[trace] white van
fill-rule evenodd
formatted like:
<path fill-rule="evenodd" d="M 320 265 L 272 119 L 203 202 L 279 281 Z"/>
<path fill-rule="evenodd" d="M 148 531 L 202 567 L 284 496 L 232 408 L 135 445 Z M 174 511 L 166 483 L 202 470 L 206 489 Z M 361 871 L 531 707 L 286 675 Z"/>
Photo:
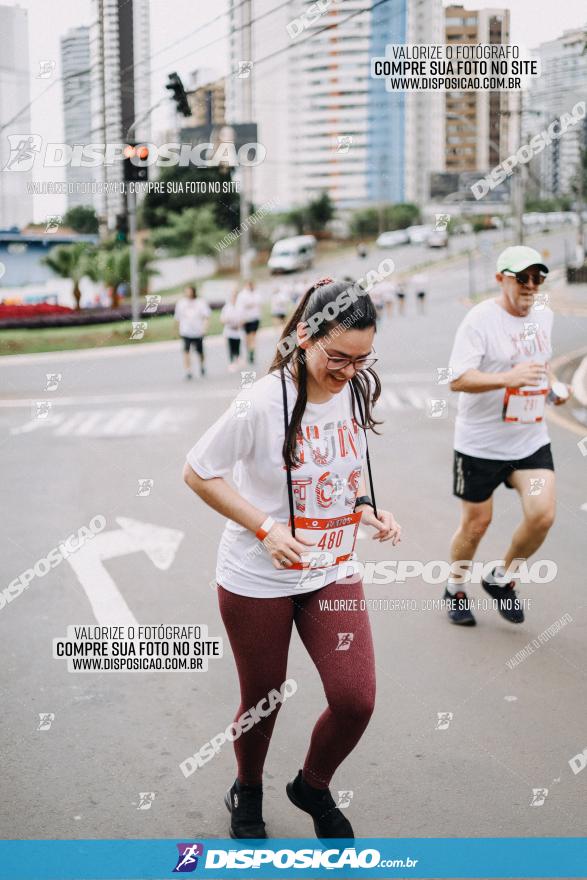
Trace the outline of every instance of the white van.
<path fill-rule="evenodd" d="M 311 268 L 315 254 L 316 240 L 314 236 L 304 235 L 279 240 L 273 246 L 268 262 L 268 266 L 272 274 L 278 272 L 292 272 L 298 270 L 305 270 Z"/>

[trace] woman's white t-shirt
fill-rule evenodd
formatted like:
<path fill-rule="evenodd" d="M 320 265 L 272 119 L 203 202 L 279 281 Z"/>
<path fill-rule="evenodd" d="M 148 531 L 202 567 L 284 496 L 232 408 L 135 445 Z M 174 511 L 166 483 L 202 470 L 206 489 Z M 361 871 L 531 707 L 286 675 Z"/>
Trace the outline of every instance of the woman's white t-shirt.
<path fill-rule="evenodd" d="M 247 288 L 243 288 L 239 293 L 237 297 L 236 304 L 242 312 L 244 321 L 248 322 L 261 319 L 261 308 L 262 302 L 260 294 L 254 290 Z"/>
<path fill-rule="evenodd" d="M 223 336 L 226 338 L 235 338 L 240 339 L 243 335 L 242 322 L 243 324 L 243 316 L 241 311 L 235 303 L 228 302 L 223 307 L 220 316 L 221 323 L 223 323 Z"/>
<path fill-rule="evenodd" d="M 453 381 L 471 368 L 488 373 L 508 371 L 519 363 L 534 362 L 548 365 L 552 355 L 551 340 L 553 313 L 549 307 L 540 310 L 532 309 L 527 318 L 510 315 L 495 299 L 488 299 L 473 307 L 458 328 L 449 363 Z M 530 456 L 550 440 L 545 419 L 534 423 L 503 421 L 505 389 L 477 393 L 460 392 L 455 427 L 454 447 L 457 452 L 476 457 L 498 460 L 518 460 Z M 539 391 L 539 386 L 529 386 L 526 390 Z M 546 378 L 542 388 L 549 387 Z"/>
<path fill-rule="evenodd" d="M 189 299 L 185 297 L 177 301 L 174 316 L 179 323 L 179 333 L 181 337 L 190 338 L 200 338 L 204 336 L 206 323 L 211 314 L 211 310 L 206 302 L 199 298 Z"/>
<path fill-rule="evenodd" d="M 187 462 L 202 479 L 232 476 L 236 489 L 243 497 L 277 521 L 288 524 L 289 508 L 286 471 L 282 456 L 284 433 L 283 399 L 280 373 L 265 375 L 247 391 L 243 391 L 224 414 L 207 431 L 187 454 Z M 348 384 L 326 403 L 307 403 L 301 426 L 303 463 L 291 472 L 296 517 L 332 518 L 352 513 L 365 457 L 365 436 L 352 415 L 351 389 Z M 268 551 L 252 532 L 231 520 L 227 520 L 218 551 L 216 581 L 226 589 L 245 596 L 269 598 L 296 595 L 322 587 L 338 579 L 356 580 L 358 567 L 351 560 L 314 571 L 315 578 L 303 578 L 300 570 L 277 570 Z M 296 384 L 285 370 L 289 422 L 297 395 Z M 300 455 L 300 434 L 297 448 Z"/>

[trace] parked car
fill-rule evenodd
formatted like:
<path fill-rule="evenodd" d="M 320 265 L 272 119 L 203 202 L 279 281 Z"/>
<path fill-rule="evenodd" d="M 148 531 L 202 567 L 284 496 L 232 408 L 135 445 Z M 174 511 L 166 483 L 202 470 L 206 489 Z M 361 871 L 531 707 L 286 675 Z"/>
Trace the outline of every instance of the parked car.
<path fill-rule="evenodd" d="M 463 221 L 455 226 L 453 232 L 456 234 L 469 234 L 473 233 L 473 227 L 471 223 L 466 221 Z"/>
<path fill-rule="evenodd" d="M 447 247 L 449 242 L 448 232 L 445 230 L 437 229 L 433 229 L 428 236 L 426 243 L 428 247 Z"/>
<path fill-rule="evenodd" d="M 282 239 L 274 243 L 268 262 L 268 266 L 272 274 L 278 272 L 292 272 L 298 270 L 305 270 L 312 267 L 317 239 L 310 235 Z"/>
<path fill-rule="evenodd" d="M 417 225 L 408 227 L 407 231 L 410 244 L 423 244 L 427 241 L 429 234 L 433 231 L 433 227 L 428 225 Z"/>
<path fill-rule="evenodd" d="M 407 243 L 409 242 L 409 236 L 406 229 L 399 229 L 401 230 L 396 230 L 385 232 L 379 235 L 376 241 L 376 246 L 380 248 L 388 248 Z"/>

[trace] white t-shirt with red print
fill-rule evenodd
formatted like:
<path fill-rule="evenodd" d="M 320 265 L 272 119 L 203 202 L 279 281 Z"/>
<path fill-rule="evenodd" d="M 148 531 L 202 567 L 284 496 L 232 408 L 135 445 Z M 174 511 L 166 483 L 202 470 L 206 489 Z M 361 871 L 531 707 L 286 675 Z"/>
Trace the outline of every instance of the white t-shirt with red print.
<path fill-rule="evenodd" d="M 471 368 L 487 373 L 507 371 L 519 363 L 532 362 L 548 365 L 552 356 L 551 335 L 554 314 L 550 308 L 532 309 L 526 317 L 511 316 L 495 299 L 488 299 L 473 307 L 458 328 L 449 364 L 454 381 Z M 498 460 L 518 460 L 529 456 L 550 441 L 545 416 L 540 421 L 528 422 L 503 420 L 507 389 L 477 393 L 460 392 L 459 397 L 454 446 L 457 451 L 470 456 Z M 547 375 L 542 386 L 528 386 L 518 390 L 522 392 L 534 392 L 547 389 L 549 384 Z M 544 408 L 544 399 L 534 401 Z"/>
<path fill-rule="evenodd" d="M 287 524 L 289 519 L 287 475 L 282 456 L 284 437 L 283 399 L 280 373 L 266 375 L 240 394 L 225 413 L 213 424 L 187 454 L 187 461 L 196 473 L 204 479 L 232 476 L 235 487 L 243 497 L 277 521 Z M 351 389 L 348 384 L 326 403 L 307 403 L 298 438 L 298 454 L 303 463 L 291 470 L 295 515 L 307 518 L 333 518 L 352 513 L 365 457 L 365 436 L 352 415 Z M 358 572 L 351 560 L 322 568 L 319 577 L 303 579 L 301 570 L 276 570 L 269 553 L 252 532 L 231 520 L 227 520 L 218 551 L 216 581 L 226 589 L 245 596 L 269 598 L 296 595 L 322 587 L 342 577 L 349 577 L 349 583 Z M 297 394 L 296 386 L 286 368 L 285 372 L 288 403 L 288 421 L 290 421 Z"/>

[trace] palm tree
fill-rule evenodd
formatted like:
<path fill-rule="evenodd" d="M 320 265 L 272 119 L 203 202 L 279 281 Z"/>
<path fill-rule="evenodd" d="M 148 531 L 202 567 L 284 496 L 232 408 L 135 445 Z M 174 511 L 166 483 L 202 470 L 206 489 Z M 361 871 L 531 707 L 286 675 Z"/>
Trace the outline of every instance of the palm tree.
<path fill-rule="evenodd" d="M 81 293 L 79 285 L 83 277 L 87 276 L 93 280 L 97 280 L 95 269 L 95 250 L 93 246 L 85 242 L 77 242 L 67 245 L 59 245 L 52 249 L 48 255 L 41 260 L 54 272 L 61 277 L 71 279 L 73 283 L 73 293 L 76 311 L 80 309 Z"/>
<path fill-rule="evenodd" d="M 111 292 L 111 304 L 114 309 L 120 304 L 117 290 L 120 283 L 130 283 L 130 247 L 117 245 L 109 249 L 101 248 L 97 254 L 96 263 L 96 273 L 98 278 L 104 282 Z M 156 274 L 156 270 L 151 269 L 149 265 L 154 256 L 151 250 L 143 249 L 139 254 L 139 284 L 142 293 L 147 291 L 149 276 Z"/>

